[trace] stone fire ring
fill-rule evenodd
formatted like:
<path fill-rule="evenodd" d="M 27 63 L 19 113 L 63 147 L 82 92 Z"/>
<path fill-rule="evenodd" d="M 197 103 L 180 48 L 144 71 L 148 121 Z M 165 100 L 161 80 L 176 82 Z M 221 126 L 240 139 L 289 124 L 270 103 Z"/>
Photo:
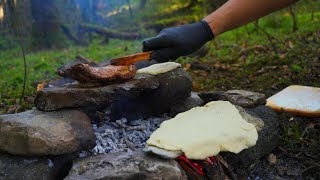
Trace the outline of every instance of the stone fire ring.
<path fill-rule="evenodd" d="M 69 108 L 86 108 L 97 109 L 112 106 L 112 109 L 115 114 L 120 113 L 120 114 L 134 112 L 140 112 L 144 115 L 149 114 L 158 114 L 166 112 L 173 105 L 183 101 L 190 96 L 192 86 L 192 82 L 187 72 L 181 68 L 176 69 L 156 76 L 148 74 L 138 74 L 132 79 L 124 83 L 114 84 L 98 87 L 80 87 L 76 85 L 68 84 L 58 87 L 44 88 L 36 94 L 35 105 L 38 110 L 45 111 L 52 111 Z"/>

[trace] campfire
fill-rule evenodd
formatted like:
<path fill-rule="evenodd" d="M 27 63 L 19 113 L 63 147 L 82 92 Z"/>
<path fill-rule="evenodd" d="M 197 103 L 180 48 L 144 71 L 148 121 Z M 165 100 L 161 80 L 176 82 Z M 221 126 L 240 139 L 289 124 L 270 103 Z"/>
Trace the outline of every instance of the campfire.
<path fill-rule="evenodd" d="M 25 117 L 38 116 L 47 116 L 59 121 L 59 113 L 81 115 L 77 112 L 68 113 L 69 109 L 76 109 L 86 113 L 85 117 L 78 121 L 87 121 L 86 115 L 91 118 L 92 128 L 85 125 L 72 127 L 76 133 L 84 130 L 76 128 L 88 128 L 86 131 L 90 137 L 79 144 L 67 150 L 63 149 L 53 149 L 54 154 L 48 151 L 48 155 L 57 155 L 74 152 L 78 152 L 79 159 L 75 162 L 67 178 L 80 177 L 84 174 L 96 174 L 94 166 L 100 166 L 108 169 L 107 163 L 112 164 L 122 172 L 128 172 L 130 177 L 142 172 L 139 162 L 149 164 L 145 168 L 160 163 L 162 167 L 172 166 L 175 179 L 200 179 L 224 178 L 237 179 L 236 173 L 239 168 L 238 164 L 243 164 L 259 158 L 272 150 L 274 146 L 266 149 L 264 143 L 276 142 L 277 134 L 269 131 L 276 131 L 276 115 L 264 106 L 266 97 L 262 94 L 245 91 L 215 92 L 198 94 L 191 92 L 192 82 L 187 72 L 177 63 L 159 64 L 155 67 L 151 65 L 146 68 L 142 68 L 146 62 L 150 64 L 150 61 L 134 63 L 134 65 L 110 65 L 110 62 L 103 62 L 99 64 L 89 61 L 82 57 L 73 62 L 60 68 L 56 72 L 63 77 L 40 85 L 35 100 L 35 105 L 38 110 L 33 110 Z M 247 121 L 253 124 L 258 131 L 259 137 L 256 145 L 236 155 L 232 153 L 222 153 L 200 160 L 191 160 L 181 152 L 171 157 L 163 156 L 167 159 L 158 158 L 154 155 L 150 155 L 146 149 L 147 141 L 154 132 L 160 128 L 160 124 L 173 118 L 178 114 L 190 110 L 191 108 L 203 106 L 209 102 L 218 100 L 229 101 L 236 105 L 242 117 Z M 152 176 L 159 176 L 160 170 L 155 167 Z M 270 117 L 274 117 L 272 122 L 260 114 L 269 114 Z M 131 168 L 139 167 L 136 171 L 120 169 L 130 167 Z M 131 160 L 137 162 L 133 164 L 121 164 Z M 83 138 L 81 132 L 75 140 Z M 114 173 L 111 177 L 119 177 L 119 173 Z M 100 157 L 106 162 L 100 165 Z M 52 147 L 43 147 L 49 149 L 56 146 L 52 143 Z M 93 162 L 92 158 L 96 159 L 98 162 Z M 95 139 L 91 139 L 91 132 Z M 85 166 L 85 170 L 79 168 Z M 37 155 L 35 151 L 32 155 Z M 113 158 L 118 159 L 113 162 Z"/>
<path fill-rule="evenodd" d="M 166 114 L 159 117 L 154 117 L 129 121 L 125 118 L 120 119 L 115 121 L 110 121 L 106 115 L 105 120 L 102 124 L 93 124 L 93 129 L 95 130 L 96 140 L 96 146 L 90 151 L 85 151 L 80 153 L 80 157 L 88 156 L 92 154 L 96 155 L 117 152 L 123 152 L 140 151 L 144 149 L 147 140 L 150 136 L 160 125 L 164 121 L 170 119 Z M 223 157 L 219 155 L 215 157 L 209 157 L 202 161 L 194 161 L 190 160 L 183 155 L 179 155 L 175 160 L 181 165 L 181 167 L 185 170 L 189 177 L 200 178 L 198 177 L 216 178 L 220 178 L 224 176 L 224 171 L 232 179 L 236 179 L 236 176 L 231 167 L 223 158 Z M 210 173 L 208 172 L 213 171 Z"/>

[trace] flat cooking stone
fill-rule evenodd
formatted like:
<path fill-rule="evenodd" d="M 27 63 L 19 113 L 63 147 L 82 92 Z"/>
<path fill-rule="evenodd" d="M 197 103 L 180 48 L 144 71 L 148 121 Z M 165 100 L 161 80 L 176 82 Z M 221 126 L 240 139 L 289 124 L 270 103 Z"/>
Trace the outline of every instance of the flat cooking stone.
<path fill-rule="evenodd" d="M 266 99 L 265 95 L 260 93 L 243 90 L 228 90 L 230 91 L 222 92 L 210 92 L 200 93 L 199 95 L 205 102 L 206 103 L 212 101 L 223 100 L 228 101 L 234 105 L 238 105 L 242 107 L 250 108 L 255 107 L 261 105 L 265 105 L 266 103 Z"/>
<path fill-rule="evenodd" d="M 4 115 L 0 115 L 0 150 L 11 154 L 29 156 L 52 155 L 57 155 L 76 152 L 82 150 L 92 149 L 95 145 L 95 137 L 89 117 L 85 114 L 76 110 L 68 110 L 56 112 L 44 112 L 36 110 L 30 110 L 25 112 L 14 114 Z"/>
<path fill-rule="evenodd" d="M 144 92 L 149 90 L 156 89 L 159 85 L 158 79 L 151 75 L 137 75 L 134 79 L 120 84 L 114 84 L 106 86 L 94 87 L 81 87 L 78 85 L 68 85 L 60 87 L 45 88 L 38 92 L 35 99 L 35 105 L 38 110 L 47 111 L 52 111 L 60 109 L 69 108 L 89 107 L 96 106 L 96 107 L 110 105 L 117 97 L 122 96 L 128 96 L 132 97 L 137 96 Z"/>
<path fill-rule="evenodd" d="M 0 154 L 0 180 L 15 180 L 19 179 L 28 180 L 53 180 L 60 179 L 64 178 L 67 174 L 72 165 L 72 160 L 73 156 L 71 155 L 53 156 L 49 157 L 33 158 L 26 158 L 5 154 Z"/>
<path fill-rule="evenodd" d="M 137 179 L 142 180 L 146 179 L 173 180 L 178 180 L 187 179 L 186 175 L 179 165 L 175 160 L 166 160 L 140 152 L 135 152 L 131 153 L 111 153 L 107 154 L 88 157 L 81 159 L 77 160 L 74 164 L 68 175 L 64 180 L 72 180 L 93 179 L 91 180 L 100 179 Z"/>
<path fill-rule="evenodd" d="M 180 104 L 187 99 L 190 95 L 192 87 L 192 82 L 190 77 L 186 71 L 181 68 L 178 68 L 173 70 L 166 73 L 154 76 L 158 79 L 159 87 L 152 91 L 144 92 L 140 96 L 132 97 L 124 96 L 120 97 L 113 103 L 111 108 L 112 113 L 111 115 L 114 119 L 118 119 L 124 117 L 131 119 L 135 119 L 141 117 L 148 117 L 157 115 L 169 112 L 172 106 Z"/>

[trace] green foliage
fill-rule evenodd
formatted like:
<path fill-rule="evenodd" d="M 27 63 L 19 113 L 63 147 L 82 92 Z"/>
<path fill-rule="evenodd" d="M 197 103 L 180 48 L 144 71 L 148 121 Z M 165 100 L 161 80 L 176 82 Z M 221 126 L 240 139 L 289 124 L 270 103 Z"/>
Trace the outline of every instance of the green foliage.
<path fill-rule="evenodd" d="M 102 46 L 98 40 L 86 47 L 73 47 L 61 50 L 42 51 L 35 53 L 30 53 L 26 56 L 27 60 L 28 73 L 27 82 L 26 95 L 30 96 L 34 94 L 37 83 L 40 83 L 50 79 L 59 77 L 55 73 L 56 69 L 64 64 L 73 60 L 79 54 L 96 61 L 101 61 L 128 54 L 140 51 L 140 42 L 136 41 L 130 41 L 110 40 L 109 44 Z M 2 51 L 0 54 L 0 99 L 5 99 L 18 98 L 20 95 L 22 90 L 23 74 L 23 62 L 19 49 L 11 49 L 13 50 Z"/>
<path fill-rule="evenodd" d="M 292 64 L 291 67 L 292 70 L 296 72 L 300 72 L 304 69 L 302 67 L 296 64 Z"/>

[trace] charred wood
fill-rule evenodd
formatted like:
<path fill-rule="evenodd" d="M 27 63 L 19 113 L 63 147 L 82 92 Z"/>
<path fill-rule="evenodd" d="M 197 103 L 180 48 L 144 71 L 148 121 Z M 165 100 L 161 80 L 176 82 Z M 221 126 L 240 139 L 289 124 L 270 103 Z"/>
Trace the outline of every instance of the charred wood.
<path fill-rule="evenodd" d="M 76 80 L 84 84 L 91 83 L 95 84 L 96 83 L 101 83 L 103 84 L 113 82 L 120 82 L 126 80 L 132 79 L 136 73 L 136 69 L 134 65 L 128 66 L 113 66 L 111 65 L 103 67 L 92 67 L 88 64 L 84 64 L 80 63 L 79 64 L 75 64 L 67 68 L 63 69 L 58 69 L 57 74 L 63 77 L 71 78 Z"/>

